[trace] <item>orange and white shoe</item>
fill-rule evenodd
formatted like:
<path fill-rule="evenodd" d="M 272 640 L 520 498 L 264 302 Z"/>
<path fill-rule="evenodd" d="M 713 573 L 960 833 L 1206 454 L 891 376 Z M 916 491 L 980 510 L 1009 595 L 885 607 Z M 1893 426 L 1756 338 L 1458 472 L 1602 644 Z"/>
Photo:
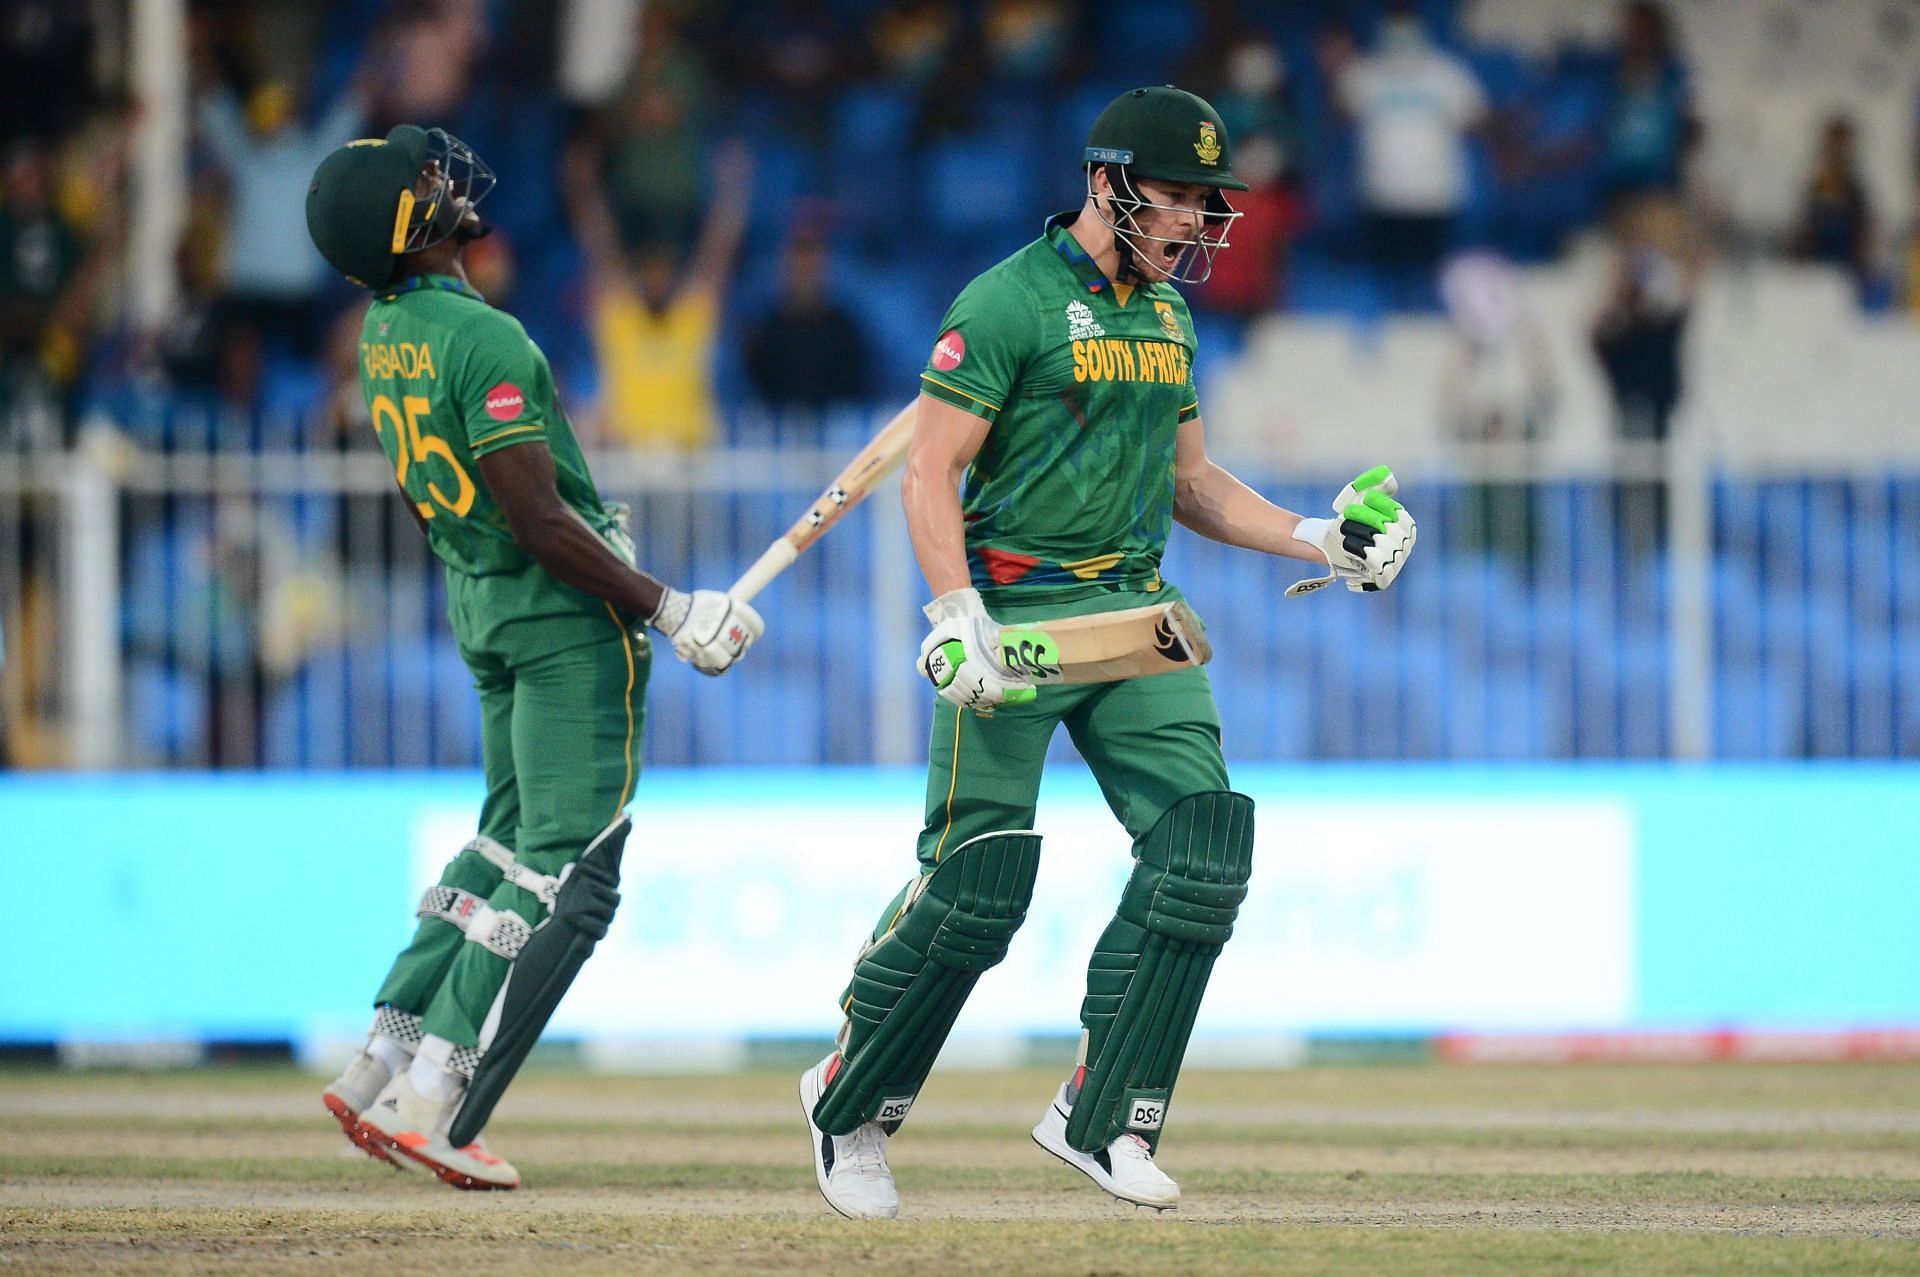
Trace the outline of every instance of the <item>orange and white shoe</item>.
<path fill-rule="evenodd" d="M 374 1102 L 361 1112 L 357 1125 L 366 1140 L 380 1144 L 392 1157 L 407 1159 L 429 1170 L 448 1185 L 465 1190 L 511 1190 L 520 1186 L 520 1174 L 511 1164 L 491 1154 L 481 1138 L 459 1149 L 450 1144 L 446 1134 L 461 1096 L 457 1093 L 445 1101 L 430 1100 L 419 1094 L 404 1071 L 393 1077 Z"/>
<path fill-rule="evenodd" d="M 373 1104 L 393 1075 L 393 1066 L 363 1048 L 347 1065 L 341 1074 L 323 1092 L 323 1104 L 339 1123 L 344 1134 L 370 1157 L 398 1169 L 403 1167 L 389 1152 L 385 1144 L 369 1138 L 360 1128 L 360 1114 Z"/>

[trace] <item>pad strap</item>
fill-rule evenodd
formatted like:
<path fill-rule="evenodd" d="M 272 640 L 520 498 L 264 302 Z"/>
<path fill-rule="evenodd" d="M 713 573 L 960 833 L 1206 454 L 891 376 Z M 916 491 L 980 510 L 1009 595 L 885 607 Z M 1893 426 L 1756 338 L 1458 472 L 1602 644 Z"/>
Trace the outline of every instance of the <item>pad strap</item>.
<path fill-rule="evenodd" d="M 417 917 L 437 917 L 466 932 L 471 916 L 478 910 L 485 907 L 485 901 L 477 895 L 459 888 L 437 883 L 426 890 L 417 908 Z"/>
<path fill-rule="evenodd" d="M 377 1010 L 372 1030 L 373 1035 L 387 1038 L 399 1043 L 411 1052 L 417 1049 L 423 1038 L 422 1017 L 387 1005 L 381 1005 Z"/>
<path fill-rule="evenodd" d="M 518 957 L 534 930 L 533 926 L 512 912 L 497 910 L 483 904 L 478 907 L 469 918 L 466 928 L 467 939 L 511 961 Z"/>
<path fill-rule="evenodd" d="M 503 845 L 482 834 L 470 841 L 463 850 L 475 851 L 500 871 L 505 881 L 521 888 L 536 896 L 544 907 L 550 910 L 557 896 L 561 880 L 538 872 L 518 863 L 513 853 Z"/>
<path fill-rule="evenodd" d="M 439 917 L 462 930 L 468 939 L 509 960 L 518 957 L 534 927 L 512 912 L 496 910 L 473 893 L 445 885 L 435 885 L 426 891 L 418 908 L 419 917 Z"/>

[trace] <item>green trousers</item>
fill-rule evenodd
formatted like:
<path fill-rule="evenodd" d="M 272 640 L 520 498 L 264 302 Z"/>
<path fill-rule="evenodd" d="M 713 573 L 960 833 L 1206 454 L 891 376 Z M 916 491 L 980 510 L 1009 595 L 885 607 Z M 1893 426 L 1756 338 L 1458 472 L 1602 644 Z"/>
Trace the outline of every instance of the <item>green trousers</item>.
<path fill-rule="evenodd" d="M 916 851 L 925 873 L 947 852 L 984 832 L 1032 829 L 1046 752 L 1057 728 L 1063 723 L 1114 813 L 1137 847 L 1171 805 L 1191 794 L 1229 789 L 1217 706 L 1204 667 L 1122 682 L 1041 688 L 1035 700 L 1019 706 L 1001 706 L 986 716 L 937 699 L 930 741 L 925 816 Z M 1112 611 L 1170 601 L 1178 596 L 1170 590 L 1115 592 L 1071 605 L 988 606 L 996 620 L 1007 623 L 1097 611 Z M 874 936 L 881 936 L 895 921 L 911 884 L 882 911 Z"/>
<path fill-rule="evenodd" d="M 481 700 L 486 795 L 478 830 L 513 851 L 518 862 L 548 876 L 558 875 L 627 806 L 638 778 L 650 649 L 646 640 L 607 605 L 532 568 L 479 578 L 448 572 L 449 615 Z M 424 917 L 374 1000 L 423 1017 L 423 1030 L 463 1046 L 477 1046 L 481 1026 L 506 977 L 509 962 L 440 917 Z M 439 881 L 485 898 L 494 910 L 511 911 L 536 925 L 545 909 L 533 894 L 503 881 L 499 871 L 476 853 L 463 852 L 451 861 Z"/>

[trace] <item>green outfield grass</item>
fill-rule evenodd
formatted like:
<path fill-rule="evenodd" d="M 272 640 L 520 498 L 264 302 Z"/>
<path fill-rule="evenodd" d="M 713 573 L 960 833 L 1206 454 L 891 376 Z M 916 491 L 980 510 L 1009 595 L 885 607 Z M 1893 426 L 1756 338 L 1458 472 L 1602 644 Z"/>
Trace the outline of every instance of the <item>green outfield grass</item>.
<path fill-rule="evenodd" d="M 1181 1084 L 1160 1159 L 1186 1192 L 1178 1214 L 1158 1216 L 1116 1204 L 1033 1146 L 1025 1134 L 1059 1080 L 1050 1072 L 938 1073 L 891 1151 L 905 1206 L 900 1222 L 853 1224 L 832 1214 L 814 1190 L 792 1077 L 785 1072 L 685 1078 L 529 1074 L 497 1114 L 490 1142 L 520 1166 L 529 1186 L 511 1195 L 456 1194 L 421 1175 L 398 1175 L 352 1152 L 318 1104 L 319 1080 L 290 1071 L 254 1069 L 147 1075 L 0 1071 L 0 1269 L 46 1273 L 492 1273 L 847 1272 L 1079 1274 L 1298 1273 L 1920 1273 L 1920 1070 L 1900 1066 L 1472 1067 L 1375 1065 L 1254 1073 L 1194 1073 Z"/>

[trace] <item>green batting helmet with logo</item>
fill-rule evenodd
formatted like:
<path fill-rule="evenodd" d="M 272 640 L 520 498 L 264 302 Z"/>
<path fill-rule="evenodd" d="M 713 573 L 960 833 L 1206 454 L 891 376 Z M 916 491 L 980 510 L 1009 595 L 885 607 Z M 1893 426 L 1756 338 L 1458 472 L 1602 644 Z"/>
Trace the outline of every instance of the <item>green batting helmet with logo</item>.
<path fill-rule="evenodd" d="M 392 129 L 386 137 L 355 140 L 329 154 L 316 169 L 307 193 L 306 214 L 310 236 L 324 258 L 352 282 L 373 290 L 390 284 L 400 255 L 423 250 L 460 231 L 463 216 L 493 187 L 495 175 L 465 145 L 442 130 L 403 124 Z M 416 194 L 422 173 L 430 163 L 437 167 L 441 181 L 427 193 Z"/>
<path fill-rule="evenodd" d="M 1091 128 L 1083 157 L 1086 164 L 1115 164 L 1125 166 L 1133 175 L 1166 182 L 1199 184 L 1240 192 L 1249 188 L 1232 174 L 1230 140 L 1217 112 L 1201 97 L 1170 85 L 1138 88 L 1119 96 L 1104 109 Z"/>

